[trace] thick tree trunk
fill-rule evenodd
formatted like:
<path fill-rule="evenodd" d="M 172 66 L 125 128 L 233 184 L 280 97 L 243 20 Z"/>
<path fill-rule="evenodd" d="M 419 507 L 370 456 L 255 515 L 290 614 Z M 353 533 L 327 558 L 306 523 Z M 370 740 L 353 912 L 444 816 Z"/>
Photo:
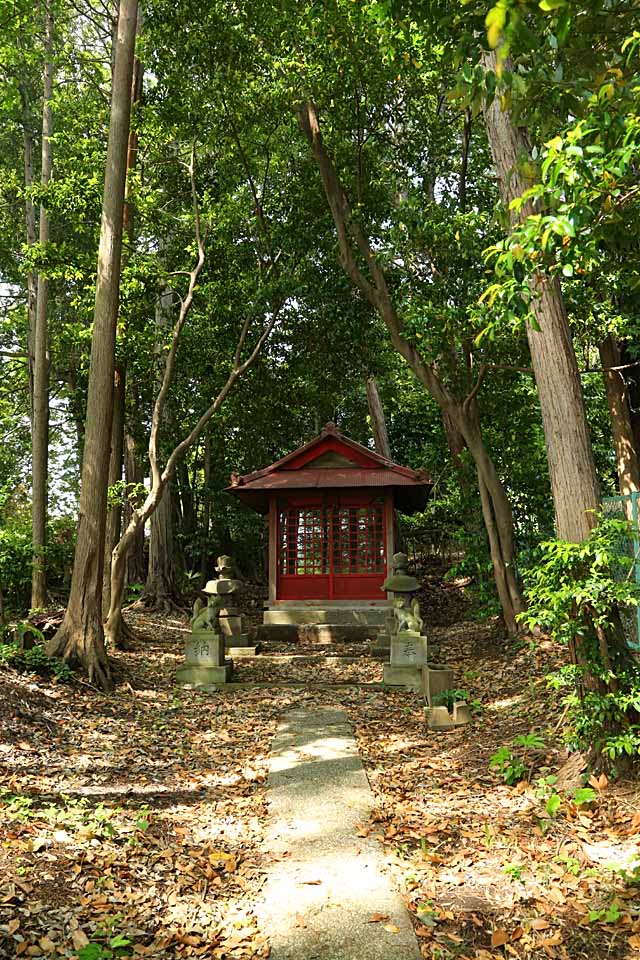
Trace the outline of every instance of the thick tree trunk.
<path fill-rule="evenodd" d="M 577 363 L 559 281 L 539 276 L 533 283 L 534 298 L 533 309 L 538 329 L 528 326 L 527 333 L 533 369 L 538 391 L 544 429 L 558 536 L 571 542 L 580 542 L 586 538 L 594 524 L 600 501 L 600 495 Z M 521 163 L 531 155 L 525 133 L 514 124 L 508 110 L 502 110 L 500 99 L 496 97 L 485 109 L 485 125 L 496 171 L 502 202 L 508 207 L 512 200 L 521 196 L 530 184 L 521 171 Z M 496 53 L 492 52 L 484 57 L 486 69 L 496 71 Z M 520 214 L 523 218 L 534 212 L 532 204 L 526 204 Z"/>
<path fill-rule="evenodd" d="M 419 352 L 404 336 L 402 322 L 396 311 L 384 272 L 365 233 L 352 214 L 347 197 L 323 141 L 316 110 L 313 104 L 307 102 L 300 107 L 298 114 L 301 128 L 308 140 L 318 167 L 327 199 L 336 227 L 343 268 L 355 286 L 378 312 L 388 330 L 392 344 L 405 360 L 418 380 L 423 384 L 462 437 L 473 458 L 491 503 L 489 539 L 496 536 L 500 545 L 498 569 L 494 569 L 499 597 L 505 600 L 504 618 L 507 629 L 514 630 L 515 615 L 525 607 L 515 574 L 512 512 L 506 493 L 484 443 L 474 397 L 482 384 L 483 371 L 465 401 L 458 400 L 440 378 L 435 365 L 425 362 Z M 356 257 L 356 250 L 366 265 L 368 273 L 363 272 Z"/>
<path fill-rule="evenodd" d="M 640 490 L 640 468 L 632 421 L 627 387 L 624 376 L 624 371 L 611 369 L 622 365 L 619 347 L 613 336 L 609 335 L 599 344 L 599 354 L 601 360 L 612 429 L 620 494 L 627 495 Z"/>
<path fill-rule="evenodd" d="M 32 532 L 33 562 L 31 596 L 31 609 L 46 607 L 47 602 L 46 563 L 45 549 L 46 545 L 48 479 L 49 397 L 48 313 L 48 279 L 39 271 L 37 288 L 36 317 L 34 341 L 32 430 Z M 50 182 L 52 169 L 52 111 L 54 22 L 52 6 L 50 2 L 45 9 L 45 57 L 41 157 L 41 185 L 45 191 Z M 41 203 L 39 217 L 39 241 L 41 248 L 45 248 L 49 240 L 49 217 L 45 205 Z"/>
<path fill-rule="evenodd" d="M 123 364 L 117 364 L 114 372 L 113 405 L 108 485 L 109 489 L 122 480 L 123 465 L 125 411 L 125 368 Z M 118 496 L 108 507 L 105 534 L 105 551 L 103 581 L 103 614 L 107 615 L 110 596 L 110 574 L 111 554 L 121 534 L 122 510 L 122 497 Z"/>
<path fill-rule="evenodd" d="M 112 684 L 104 642 L 102 619 L 102 590 L 108 473 L 112 414 L 116 327 L 118 314 L 126 163 L 131 103 L 130 95 L 137 19 L 137 0 L 120 0 L 103 203 L 87 406 L 86 426 L 77 539 L 69 601 L 62 625 L 47 647 L 47 653 L 83 665 L 91 681 L 108 690 Z"/>
<path fill-rule="evenodd" d="M 577 543 L 586 539 L 597 520 L 600 494 L 577 363 L 559 280 L 539 275 L 532 280 L 533 308 L 537 330 L 528 325 L 527 333 L 533 369 L 539 395 L 555 511 L 556 529 L 559 538 Z M 508 209 L 512 200 L 521 196 L 530 185 L 522 171 L 522 162 L 530 157 L 529 143 L 523 130 L 516 127 L 508 111 L 503 109 L 497 97 L 485 109 L 485 124 L 496 171 L 502 201 Z M 601 680 L 601 671 L 611 663 L 615 672 L 629 664 L 630 654 L 620 629 L 598 630 L 597 645 L 599 652 L 586 652 L 584 639 L 570 643 L 570 656 L 584 669 L 577 690 L 581 696 L 587 689 L 615 692 L 618 680 Z M 537 212 L 530 202 L 524 204 L 517 216 L 522 219 Z M 484 56 L 485 68 L 496 69 L 496 52 Z M 584 627 L 587 633 L 595 627 L 585 621 Z"/>
<path fill-rule="evenodd" d="M 383 456 L 390 460 L 392 459 L 391 449 L 386 424 L 386 420 L 375 377 L 369 376 L 366 382 L 366 390 L 368 406 L 376 451 Z"/>

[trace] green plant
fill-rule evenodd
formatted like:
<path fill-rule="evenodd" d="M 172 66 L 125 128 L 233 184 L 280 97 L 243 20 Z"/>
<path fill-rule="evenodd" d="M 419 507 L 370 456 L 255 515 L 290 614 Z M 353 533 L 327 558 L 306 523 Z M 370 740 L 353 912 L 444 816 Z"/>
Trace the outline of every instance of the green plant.
<path fill-rule="evenodd" d="M 588 922 L 593 923 L 602 921 L 613 924 L 619 920 L 622 914 L 618 902 L 614 900 L 613 902 L 606 907 L 595 910 L 590 910 L 588 914 Z"/>
<path fill-rule="evenodd" d="M 21 672 L 33 673 L 46 678 L 53 677 L 60 682 L 68 682 L 74 677 L 74 673 L 67 663 L 57 658 L 47 656 L 40 642 L 30 649 L 23 649 L 18 639 L 7 642 L 0 642 L 0 665 L 10 666 Z M 28 623 L 19 623 L 15 628 L 17 633 L 23 635 L 28 632 L 34 634 L 39 640 L 44 641 L 42 633 Z"/>
<path fill-rule="evenodd" d="M 476 698 L 466 689 L 448 689 L 439 693 L 433 697 L 433 704 L 436 706 L 446 706 L 449 711 L 452 710 L 455 702 L 463 701 L 468 704 L 471 713 L 476 714 L 481 713 L 483 709 L 481 701 Z"/>
<path fill-rule="evenodd" d="M 510 877 L 515 880 L 521 880 L 524 868 L 523 864 L 508 863 L 504 865 L 502 872 L 506 875 Z"/>
<path fill-rule="evenodd" d="M 120 934 L 114 936 L 109 938 L 106 943 L 91 942 L 78 950 L 76 954 L 77 960 L 116 960 L 116 958 L 124 958 L 130 956 L 130 952 L 126 949 L 132 942 Z"/>
<path fill-rule="evenodd" d="M 508 785 L 512 785 L 521 781 L 533 765 L 535 757 L 531 755 L 544 748 L 546 742 L 537 734 L 532 732 L 517 736 L 512 742 L 511 747 L 502 746 L 491 757 L 489 763 L 489 769 L 493 770 L 499 774 Z"/>
<path fill-rule="evenodd" d="M 492 756 L 489 762 L 489 768 L 499 774 L 507 784 L 511 785 L 517 783 L 522 780 L 527 770 L 525 764 L 507 747 L 503 746 L 496 751 Z"/>
<path fill-rule="evenodd" d="M 588 539 L 578 544 L 553 539 L 541 545 L 537 566 L 531 571 L 527 597 L 530 608 L 520 618 L 529 628 L 539 625 L 549 632 L 553 638 L 570 646 L 573 662 L 546 679 L 551 688 L 565 690 L 571 728 L 567 739 L 571 747 L 599 753 L 611 761 L 640 755 L 640 671 L 637 663 L 631 656 L 621 630 L 618 609 L 638 606 L 639 590 L 632 576 L 634 559 L 628 556 L 625 546 L 630 537 L 630 524 L 626 521 L 601 517 Z"/>

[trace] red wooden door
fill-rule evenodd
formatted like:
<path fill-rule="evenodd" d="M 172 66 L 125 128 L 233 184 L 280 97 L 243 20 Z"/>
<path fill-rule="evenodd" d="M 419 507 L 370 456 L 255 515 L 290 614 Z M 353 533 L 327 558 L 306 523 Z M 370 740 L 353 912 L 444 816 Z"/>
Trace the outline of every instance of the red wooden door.
<path fill-rule="evenodd" d="M 318 495 L 289 499 L 278 506 L 278 572 L 277 599 L 284 600 L 383 599 L 381 587 L 386 575 L 386 513 L 384 497 L 364 493 Z"/>

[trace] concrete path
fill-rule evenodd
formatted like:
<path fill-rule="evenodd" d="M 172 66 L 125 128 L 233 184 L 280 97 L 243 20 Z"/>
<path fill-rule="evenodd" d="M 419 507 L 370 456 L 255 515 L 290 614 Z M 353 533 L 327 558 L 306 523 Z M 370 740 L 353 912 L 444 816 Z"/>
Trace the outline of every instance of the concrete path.
<path fill-rule="evenodd" d="M 271 960 L 419 960 L 420 954 L 407 910 L 390 876 L 384 873 L 382 850 L 377 841 L 357 836 L 357 824 L 367 822 L 374 801 L 345 711 L 308 708 L 286 713 L 273 745 L 268 794 L 272 825 L 267 836 L 273 858 L 258 912 L 265 932 L 272 944 Z M 376 915 L 388 917 L 388 921 L 372 920 Z"/>

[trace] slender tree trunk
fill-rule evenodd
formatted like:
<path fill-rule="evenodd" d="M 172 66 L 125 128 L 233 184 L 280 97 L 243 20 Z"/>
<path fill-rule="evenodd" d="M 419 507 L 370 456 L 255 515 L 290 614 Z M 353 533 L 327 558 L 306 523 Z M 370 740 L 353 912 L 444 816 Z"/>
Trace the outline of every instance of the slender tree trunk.
<path fill-rule="evenodd" d="M 121 480 L 123 469 L 123 453 L 124 447 L 126 362 L 116 363 L 114 382 L 114 403 L 109 471 L 109 487 Z M 110 594 L 111 555 L 120 536 L 122 524 L 123 499 L 119 498 L 109 508 L 107 518 L 103 583 L 103 610 L 106 617 L 109 608 Z M 124 207 L 123 212 L 123 231 L 128 243 L 128 248 L 132 248 L 134 236 L 134 210 L 130 198 L 130 189 L 129 176 L 136 166 L 138 147 L 138 132 L 130 125 L 128 137 L 127 152 Z M 134 57 L 131 87 L 131 109 L 132 113 L 141 99 L 143 74 L 140 58 Z M 135 35 L 140 33 L 141 15 L 139 7 Z"/>
<path fill-rule="evenodd" d="M 189 470 L 186 461 L 182 460 L 177 467 L 177 476 L 182 519 L 182 533 L 186 536 L 193 536 L 196 531 L 196 513 L 194 507 L 194 502 L 193 491 L 189 475 Z"/>
<path fill-rule="evenodd" d="M 201 579 L 203 583 L 207 580 L 210 552 L 209 541 L 211 518 L 211 428 L 209 427 L 205 433 L 203 455 L 204 463 L 203 494 L 202 543 L 200 563 Z"/>
<path fill-rule="evenodd" d="M 48 310 L 48 280 L 41 270 L 38 275 L 34 345 L 32 433 L 32 529 L 33 561 L 31 597 L 31 608 L 41 608 L 47 605 L 46 560 L 45 554 L 46 540 L 48 479 L 49 395 L 49 366 L 47 318 Z M 44 191 L 49 185 L 52 169 L 52 110 L 54 22 L 52 6 L 50 2 L 45 9 L 45 57 L 41 157 L 41 184 Z M 41 202 L 39 218 L 39 242 L 42 249 L 46 248 L 49 240 L 49 219 L 46 206 Z"/>
<path fill-rule="evenodd" d="M 130 524 L 135 507 L 140 506 L 139 497 L 133 503 L 131 490 L 142 484 L 144 478 L 137 451 L 136 441 L 132 434 L 125 432 L 125 481 L 127 492 L 124 504 L 122 528 L 126 529 Z M 139 527 L 133 540 L 127 564 L 126 582 L 130 584 L 145 582 L 146 574 L 144 554 L 144 527 Z"/>
<path fill-rule="evenodd" d="M 366 382 L 366 390 L 368 406 L 376 451 L 387 459 L 392 460 L 391 448 L 386 425 L 386 420 L 375 377 L 369 376 Z"/>
<path fill-rule="evenodd" d="M 25 205 L 25 232 L 27 247 L 32 249 L 36 241 L 36 219 L 35 206 L 29 194 L 34 182 L 34 149 L 32 123 L 28 92 L 26 87 L 20 87 L 23 110 L 23 139 L 24 161 Z M 34 389 L 34 370 L 35 336 L 37 313 L 37 274 L 31 270 L 27 273 L 27 310 L 28 324 L 27 343 L 30 409 L 31 422 L 33 427 Z"/>
<path fill-rule="evenodd" d="M 118 314 L 126 165 L 131 103 L 131 86 L 137 18 L 137 0 L 120 0 L 101 226 L 92 342 L 77 540 L 69 601 L 62 625 L 47 646 L 47 653 L 83 665 L 91 681 L 108 690 L 112 684 L 102 625 L 102 590 L 108 473 L 110 446 L 115 356 L 115 339 Z"/>
<path fill-rule="evenodd" d="M 177 590 L 174 559 L 173 521 L 170 491 L 169 487 L 159 499 L 158 504 L 150 517 L 149 558 L 145 587 L 140 602 L 148 608 L 161 612 L 170 612 L 176 605 Z M 158 297 L 156 305 L 156 341 L 155 352 L 157 368 L 158 392 L 161 388 L 163 376 L 161 364 L 171 317 L 173 296 L 170 290 L 166 290 Z M 168 423 L 167 409 L 165 405 L 162 420 L 162 427 L 166 427 Z"/>
<path fill-rule="evenodd" d="M 534 300 L 533 309 L 538 329 L 528 326 L 527 333 L 533 369 L 538 391 L 544 429 L 558 536 L 571 542 L 580 542 L 587 537 L 595 522 L 595 514 L 600 504 L 600 495 L 577 363 L 559 281 L 538 276 L 533 283 Z M 485 125 L 496 171 L 502 202 L 508 207 L 512 200 L 520 196 L 530 185 L 522 172 L 522 161 L 531 155 L 526 134 L 514 124 L 508 110 L 502 110 L 499 98 L 495 98 L 485 109 Z M 485 54 L 484 62 L 487 69 L 496 71 L 496 53 Z M 535 213 L 530 202 L 521 210 L 520 217 Z"/>
<path fill-rule="evenodd" d="M 599 353 L 601 361 L 611 422 L 619 484 L 619 494 L 627 495 L 640 490 L 640 468 L 631 415 L 627 386 L 622 371 L 613 369 L 622 363 L 618 345 L 613 336 L 609 335 L 599 344 Z"/>
<path fill-rule="evenodd" d="M 114 375 L 113 398 L 113 408 L 109 468 L 108 487 L 111 488 L 122 480 L 123 465 L 125 411 L 125 364 L 116 364 Z M 103 582 L 103 614 L 107 616 L 110 594 L 110 569 L 111 553 L 120 536 L 122 516 L 122 504 L 123 500 L 120 495 L 117 500 L 111 503 L 108 507 L 105 534 L 105 552 Z"/>
<path fill-rule="evenodd" d="M 403 326 L 390 293 L 385 274 L 364 231 L 353 216 L 348 200 L 323 140 L 315 107 L 308 102 L 301 106 L 298 113 L 300 125 L 312 149 L 336 227 L 343 268 L 355 286 L 378 312 L 388 330 L 392 344 L 405 360 L 416 377 L 426 388 L 463 438 L 474 460 L 491 502 L 491 530 L 486 530 L 490 540 L 495 532 L 500 544 L 500 569 L 494 571 L 498 593 L 501 600 L 505 599 L 504 620 L 508 629 L 513 629 L 516 614 L 525 608 L 515 574 L 513 527 L 511 508 L 506 493 L 484 443 L 475 398 L 484 377 L 484 368 L 480 372 L 476 383 L 468 396 L 462 402 L 452 394 L 441 379 L 434 364 L 426 363 L 417 350 L 403 335 Z M 361 269 L 355 254 L 356 250 L 366 265 L 367 275 Z M 503 578 L 508 589 L 503 589 Z"/>
<path fill-rule="evenodd" d="M 144 592 L 141 599 L 148 608 L 164 613 L 173 611 L 177 607 L 176 600 L 178 592 L 175 575 L 172 503 L 171 489 L 167 489 L 150 518 L 149 559 L 147 579 Z"/>

